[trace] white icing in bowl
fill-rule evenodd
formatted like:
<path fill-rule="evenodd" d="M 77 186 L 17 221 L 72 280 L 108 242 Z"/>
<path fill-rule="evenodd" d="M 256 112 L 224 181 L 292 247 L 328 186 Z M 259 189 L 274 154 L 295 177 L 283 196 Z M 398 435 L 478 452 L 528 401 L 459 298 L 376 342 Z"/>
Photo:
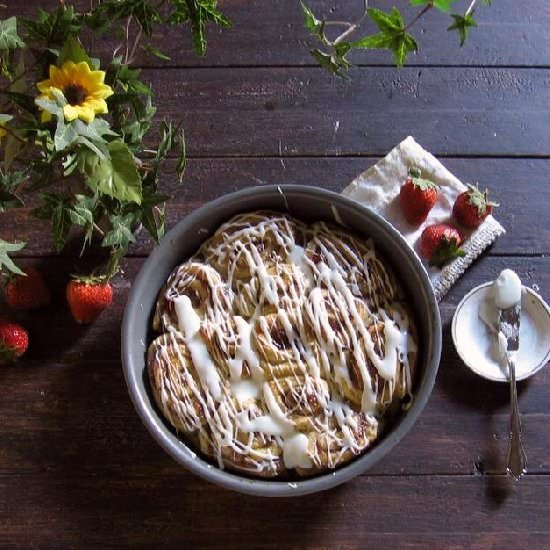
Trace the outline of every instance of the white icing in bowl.
<path fill-rule="evenodd" d="M 517 274 L 512 269 L 504 269 L 493 283 L 494 293 L 494 301 L 497 307 L 501 309 L 506 309 L 510 308 L 519 302 L 521 298 L 522 286 L 521 282 Z"/>
<path fill-rule="evenodd" d="M 490 380 L 508 382 L 506 366 L 500 351 L 496 328 L 493 332 L 486 323 L 492 324 L 493 312 L 487 310 L 487 304 L 494 303 L 492 293 L 492 281 L 474 288 L 464 297 L 457 307 L 452 322 L 452 336 L 455 347 L 462 360 L 473 372 Z M 516 380 L 523 380 L 536 373 L 550 360 L 550 308 L 540 296 L 528 287 L 522 287 L 521 304 L 520 343 L 516 358 Z M 485 323 L 479 316 L 486 318 Z"/>

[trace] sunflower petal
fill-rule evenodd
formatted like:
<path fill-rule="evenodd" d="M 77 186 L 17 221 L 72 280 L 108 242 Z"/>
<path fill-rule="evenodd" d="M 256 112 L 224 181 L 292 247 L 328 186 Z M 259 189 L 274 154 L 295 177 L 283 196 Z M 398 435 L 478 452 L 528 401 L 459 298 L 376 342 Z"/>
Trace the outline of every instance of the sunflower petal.
<path fill-rule="evenodd" d="M 68 104 L 63 107 L 63 109 L 64 115 L 66 120 L 70 122 L 70 121 L 74 120 L 79 117 L 79 107 Z"/>
<path fill-rule="evenodd" d="M 52 115 L 49 111 L 43 110 L 42 109 L 41 116 L 41 122 L 48 122 L 52 119 Z"/>
<path fill-rule="evenodd" d="M 93 81 L 94 84 L 99 85 L 104 84 L 105 75 L 106 75 L 105 71 L 102 71 L 99 70 L 95 71 L 91 71 L 89 77 L 91 81 Z"/>
<path fill-rule="evenodd" d="M 42 81 L 37 83 L 37 88 L 41 93 L 42 94 L 47 94 L 48 91 L 51 85 L 51 81 L 49 80 L 44 80 Z"/>
<path fill-rule="evenodd" d="M 95 113 L 93 109 L 89 107 L 84 104 L 80 106 L 76 107 L 78 111 L 78 117 L 85 122 L 89 123 L 93 121 L 95 117 Z"/>
<path fill-rule="evenodd" d="M 108 113 L 108 109 L 107 104 L 104 99 L 88 98 L 84 104 L 84 105 L 89 107 L 93 109 L 95 113 L 100 114 L 104 114 Z"/>
<path fill-rule="evenodd" d="M 65 75 L 63 69 L 58 68 L 54 65 L 50 65 L 49 72 L 49 85 L 54 86 L 59 88 L 64 86 L 66 81 Z"/>
<path fill-rule="evenodd" d="M 105 99 L 110 96 L 114 93 L 111 87 L 107 85 L 100 85 L 90 90 L 89 96 L 95 99 Z"/>

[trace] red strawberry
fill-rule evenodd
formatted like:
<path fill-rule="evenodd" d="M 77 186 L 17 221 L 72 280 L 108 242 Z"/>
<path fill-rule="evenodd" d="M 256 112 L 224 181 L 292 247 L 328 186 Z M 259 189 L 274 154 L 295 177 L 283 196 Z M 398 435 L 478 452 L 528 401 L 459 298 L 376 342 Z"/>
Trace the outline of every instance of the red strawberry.
<path fill-rule="evenodd" d="M 28 333 L 23 327 L 18 324 L 7 321 L 2 321 L 0 324 L 0 363 L 6 363 L 15 361 L 26 352 L 29 342 Z"/>
<path fill-rule="evenodd" d="M 420 249 L 422 256 L 429 260 L 429 265 L 440 267 L 455 257 L 464 256 L 465 252 L 459 247 L 462 242 L 462 237 L 456 228 L 444 223 L 438 223 L 426 227 L 423 231 L 420 240 Z"/>
<path fill-rule="evenodd" d="M 40 272 L 32 266 L 25 270 L 26 276 L 20 275 L 14 276 L 8 283 L 6 289 L 6 302 L 12 308 L 18 310 L 27 310 L 37 308 L 50 303 L 50 292 Z"/>
<path fill-rule="evenodd" d="M 468 190 L 460 194 L 455 201 L 453 208 L 453 215 L 460 224 L 468 228 L 477 228 L 482 222 L 492 211 L 498 204 L 487 200 L 488 190 L 481 192 L 477 186 L 468 185 Z"/>
<path fill-rule="evenodd" d="M 438 186 L 430 180 L 420 178 L 420 171 L 413 167 L 409 172 L 409 176 L 401 187 L 399 196 L 400 204 L 406 219 L 411 225 L 418 225 L 425 221 L 429 212 L 436 202 L 438 190 Z"/>
<path fill-rule="evenodd" d="M 66 296 L 72 315 L 77 322 L 87 324 L 93 322 L 104 309 L 111 304 L 113 296 L 113 291 L 111 285 L 103 279 L 95 277 L 88 277 L 84 278 L 77 278 L 70 281 L 66 288 Z"/>

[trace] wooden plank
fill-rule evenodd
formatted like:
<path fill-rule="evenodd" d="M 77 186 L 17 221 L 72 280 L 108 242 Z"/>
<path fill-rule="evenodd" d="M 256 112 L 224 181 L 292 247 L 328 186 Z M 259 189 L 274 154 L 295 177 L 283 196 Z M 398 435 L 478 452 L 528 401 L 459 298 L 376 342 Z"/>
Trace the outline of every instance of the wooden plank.
<path fill-rule="evenodd" d="M 183 217 L 203 204 L 224 194 L 251 186 L 267 184 L 310 184 L 339 192 L 357 175 L 377 161 L 377 157 L 334 158 L 256 158 L 190 159 L 183 184 L 179 185 L 175 174 L 174 161 L 170 160 L 162 171 L 161 190 L 173 196 L 167 207 L 167 228 L 172 227 Z M 487 253 L 492 254 L 550 254 L 550 226 L 545 223 L 547 206 L 550 200 L 550 188 L 547 184 L 550 167 L 550 159 L 504 159 L 482 158 L 477 159 L 443 158 L 443 163 L 464 182 L 479 182 L 480 187 L 489 187 L 493 198 L 501 205 L 494 213 L 508 231 Z M 4 239 L 28 241 L 27 247 L 20 252 L 20 256 L 39 256 L 55 254 L 50 237 L 51 231 L 48 223 L 27 217 L 28 211 L 37 204 L 31 199 L 24 210 L 0 214 L 0 234 Z M 154 245 L 144 230 L 130 250 L 132 255 L 147 255 Z M 81 245 L 78 239 L 67 253 L 73 256 L 78 255 Z"/>
<path fill-rule="evenodd" d="M 202 60 L 192 52 L 189 28 L 157 30 L 154 37 L 155 44 L 171 57 L 166 66 L 188 66 L 315 65 L 307 46 L 309 39 L 298 2 L 291 0 L 279 0 L 268 5 L 260 0 L 241 2 L 225 0 L 219 6 L 234 22 L 233 28 L 221 30 L 209 24 L 207 32 L 208 46 L 207 55 Z M 433 10 L 411 30 L 420 43 L 419 53 L 409 57 L 408 65 L 515 65 L 548 66 L 550 62 L 548 49 L 540 46 L 550 41 L 549 17 L 546 0 L 533 0 L 527 3 L 520 3 L 513 0 L 502 0 L 491 7 L 476 10 L 478 29 L 473 29 L 464 47 L 458 48 L 458 35 L 446 31 L 451 21 L 448 15 Z M 330 2 L 326 0 L 310 0 L 308 4 L 318 16 L 333 20 L 355 21 L 360 16 L 362 5 L 361 1 L 347 2 Z M 58 0 L 43 0 L 9 4 L 6 15 L 33 15 L 36 6 L 54 8 Z M 392 65 L 392 58 L 388 52 L 362 51 L 350 57 L 355 63 Z M 107 38 L 95 44 L 104 57 L 109 57 L 117 44 L 116 40 Z M 151 56 L 140 56 L 136 61 L 143 66 L 163 65 L 159 60 Z M 410 21 L 418 9 L 400 5 L 405 21 Z M 388 10 L 395 4 L 389 0 L 377 0 L 376 8 Z M 376 32 L 373 24 L 367 21 L 363 26 L 365 32 Z M 88 1 L 73 2 L 85 9 Z"/>
<path fill-rule="evenodd" d="M 223 156 L 296 156 L 383 155 L 407 135 L 414 135 L 421 144 L 435 154 L 462 156 L 548 156 L 550 85 L 550 70 L 542 69 L 450 68 L 404 68 L 398 72 L 390 68 L 358 68 L 353 70 L 353 79 L 335 81 L 329 74 L 313 68 L 270 69 L 247 69 L 233 68 L 210 71 L 195 69 L 151 69 L 143 72 L 144 79 L 150 80 L 156 92 L 159 120 L 164 116 L 185 121 L 189 155 L 202 157 Z"/>
<path fill-rule="evenodd" d="M 123 470 L 130 476 L 154 477 L 158 472 L 176 475 L 184 469 L 169 457 L 154 441 L 142 425 L 127 395 L 119 362 L 94 362 L 83 360 L 80 364 L 62 365 L 53 362 L 28 364 L 0 370 L 0 379 L 10 394 L 4 395 L 0 408 L 2 419 L 0 433 L 3 443 L 0 459 L 0 475 L 45 473 L 55 475 L 77 471 L 82 475 L 113 475 Z M 443 361 L 442 370 L 429 404 L 409 434 L 382 460 L 367 473 L 373 476 L 404 475 L 465 475 L 504 474 L 508 430 L 508 396 L 504 385 L 486 383 L 472 378 L 462 365 Z M 527 385 L 520 386 L 520 401 L 529 474 L 550 474 L 550 443 L 546 435 L 550 429 L 550 415 L 546 397 L 550 388 L 550 375 L 544 370 Z M 451 388 L 448 384 L 450 369 L 459 371 L 453 382 L 460 387 Z M 467 385 L 480 400 L 476 402 L 462 390 Z M 488 398 L 482 392 L 495 394 Z"/>
<path fill-rule="evenodd" d="M 550 490 L 550 477 L 529 477 L 510 487 L 509 481 L 500 477 L 362 477 L 334 490 L 298 499 L 274 499 L 269 501 L 222 490 L 190 475 L 165 475 L 161 472 L 152 477 L 133 477 L 122 470 L 119 475 L 105 476 L 78 475 L 78 470 L 72 476 L 0 476 L 2 522 L 0 526 L 0 539 L 16 545 L 73 546 L 153 546 L 172 547 L 182 543 L 189 547 L 226 548 L 267 547 L 356 548 L 374 543 L 374 547 L 394 548 L 397 542 L 411 541 L 410 547 L 423 547 L 482 548 L 529 548 L 547 543 L 550 535 L 549 518 L 540 509 Z"/>
<path fill-rule="evenodd" d="M 120 366 L 119 329 L 127 291 L 142 259 L 129 259 L 124 262 L 124 274 L 114 279 L 115 303 L 90 327 L 82 327 L 73 322 L 63 302 L 64 276 L 73 266 L 62 259 L 50 259 L 42 268 L 53 290 L 54 304 L 20 319 L 31 333 L 31 345 L 27 356 L 17 365 L 0 369 L 0 385 L 8 389 L 0 402 L 0 436 L 4 444 L 0 453 L 0 473 L 85 471 L 90 473 L 100 471 L 117 472 L 131 455 L 133 464 L 124 466 L 132 475 L 150 476 L 159 471 L 177 472 L 181 469 L 160 450 L 142 426 L 128 398 Z M 409 435 L 370 473 L 378 475 L 417 474 L 464 474 L 502 472 L 508 426 L 508 391 L 505 384 L 492 383 L 476 377 L 461 363 L 450 340 L 449 325 L 457 300 L 474 285 L 493 278 L 505 265 L 516 270 L 527 285 L 537 282 L 543 295 L 550 295 L 550 259 L 485 258 L 480 260 L 443 303 L 444 351 L 436 385 L 426 409 Z M 550 392 L 550 370 L 546 369 L 530 380 L 520 384 L 520 405 L 523 417 L 530 472 L 550 473 L 550 441 L 546 436 L 550 427 L 550 414 L 547 397 Z M 35 259 L 24 264 L 40 264 Z M 67 430 L 72 438 L 67 442 Z"/>

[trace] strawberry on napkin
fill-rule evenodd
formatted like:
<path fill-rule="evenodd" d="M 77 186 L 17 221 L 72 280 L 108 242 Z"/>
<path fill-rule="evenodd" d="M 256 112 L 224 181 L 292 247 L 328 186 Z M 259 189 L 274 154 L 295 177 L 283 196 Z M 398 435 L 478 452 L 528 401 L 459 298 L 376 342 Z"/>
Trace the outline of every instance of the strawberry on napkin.
<path fill-rule="evenodd" d="M 446 169 L 433 155 L 422 148 L 410 135 L 395 147 L 387 156 L 361 174 L 346 187 L 342 193 L 377 212 L 398 229 L 410 246 L 420 255 L 419 243 L 422 232 L 426 226 L 441 222 L 448 223 L 453 221 L 452 214 L 453 206 L 458 195 L 467 190 L 467 186 Z M 472 230 L 460 229 L 465 241 L 462 246 L 465 253 L 463 257 L 455 258 L 442 268 L 430 267 L 427 261 L 422 260 L 433 284 L 437 300 L 441 300 L 456 281 L 479 255 L 499 236 L 505 233 L 504 227 L 490 214 L 478 227 Z M 437 199 L 424 222 L 417 226 L 410 225 L 405 218 L 399 202 L 399 195 L 401 187 L 413 167 L 420 170 L 423 178 L 429 179 L 439 186 Z"/>

